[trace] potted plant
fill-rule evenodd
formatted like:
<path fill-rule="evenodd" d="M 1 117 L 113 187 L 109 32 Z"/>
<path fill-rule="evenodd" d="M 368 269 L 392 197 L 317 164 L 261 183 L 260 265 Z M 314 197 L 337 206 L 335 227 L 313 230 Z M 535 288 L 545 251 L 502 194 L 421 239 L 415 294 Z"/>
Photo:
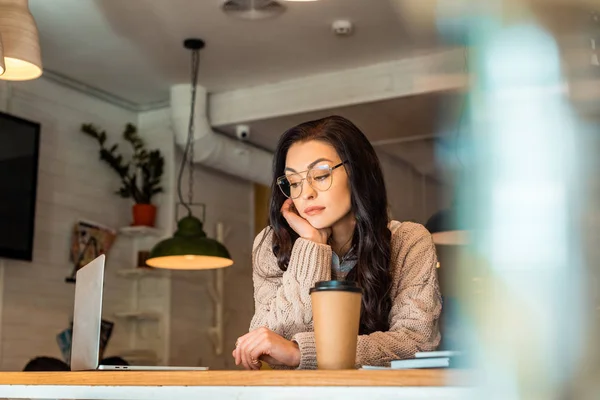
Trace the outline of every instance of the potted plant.
<path fill-rule="evenodd" d="M 156 206 L 151 203 L 152 196 L 163 191 L 160 182 L 164 167 L 164 159 L 158 149 L 148 151 L 144 142 L 138 134 L 136 126 L 132 124 L 127 124 L 123 133 L 123 139 L 133 147 L 133 153 L 130 161 L 125 162 L 123 156 L 117 152 L 118 144 L 114 144 L 109 147 L 106 143 L 107 136 L 105 131 L 91 124 L 82 124 L 81 131 L 85 134 L 97 140 L 100 146 L 100 159 L 108 164 L 119 176 L 121 180 L 121 187 L 116 193 L 125 198 L 132 198 L 135 203 L 133 207 L 133 225 L 154 226 L 156 214 Z"/>

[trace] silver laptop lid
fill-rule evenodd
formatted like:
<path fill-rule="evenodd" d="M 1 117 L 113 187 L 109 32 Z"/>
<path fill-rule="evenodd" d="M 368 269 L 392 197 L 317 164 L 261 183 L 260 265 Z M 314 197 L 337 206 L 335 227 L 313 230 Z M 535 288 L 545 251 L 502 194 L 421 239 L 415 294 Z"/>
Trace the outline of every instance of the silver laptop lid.
<path fill-rule="evenodd" d="M 71 355 L 71 371 L 82 370 L 96 370 L 99 363 L 99 353 L 104 275 L 105 255 L 101 255 L 77 271 L 76 278 Z"/>

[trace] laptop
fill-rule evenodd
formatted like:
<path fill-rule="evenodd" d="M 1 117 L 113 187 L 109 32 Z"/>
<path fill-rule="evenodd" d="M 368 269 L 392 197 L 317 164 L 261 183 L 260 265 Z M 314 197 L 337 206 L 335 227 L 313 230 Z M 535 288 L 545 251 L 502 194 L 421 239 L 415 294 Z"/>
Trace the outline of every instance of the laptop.
<path fill-rule="evenodd" d="M 77 271 L 76 277 L 71 356 L 71 371 L 101 370 L 124 370 L 147 371 L 195 371 L 208 370 L 208 367 L 144 366 L 99 365 L 99 356 L 104 278 L 105 260 L 105 255 L 101 255 Z"/>

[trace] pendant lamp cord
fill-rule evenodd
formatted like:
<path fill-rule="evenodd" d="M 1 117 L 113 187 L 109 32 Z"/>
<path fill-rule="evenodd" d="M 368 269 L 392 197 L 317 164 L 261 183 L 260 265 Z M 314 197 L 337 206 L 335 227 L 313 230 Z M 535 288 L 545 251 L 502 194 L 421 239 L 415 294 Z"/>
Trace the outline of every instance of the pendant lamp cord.
<path fill-rule="evenodd" d="M 178 176 L 178 182 L 177 186 L 179 201 L 186 209 L 188 213 L 188 216 L 192 216 L 192 212 L 190 206 L 193 202 L 193 194 L 194 168 L 193 164 L 194 156 L 194 142 L 193 138 L 194 132 L 196 93 L 198 77 L 199 63 L 199 49 L 192 49 L 191 66 L 191 106 L 187 140 Z M 189 171 L 188 178 L 188 202 L 186 203 L 183 198 L 181 184 L 184 170 L 186 163 L 189 163 L 188 167 Z"/>

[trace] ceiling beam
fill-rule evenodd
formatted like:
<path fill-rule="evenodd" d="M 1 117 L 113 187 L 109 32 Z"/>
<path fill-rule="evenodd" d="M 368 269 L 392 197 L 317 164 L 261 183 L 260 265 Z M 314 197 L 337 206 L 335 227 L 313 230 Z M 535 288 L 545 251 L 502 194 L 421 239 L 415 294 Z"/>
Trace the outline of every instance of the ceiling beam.
<path fill-rule="evenodd" d="M 171 106 L 168 100 L 150 103 L 137 103 L 124 98 L 94 86 L 89 85 L 73 78 L 68 77 L 57 72 L 45 68 L 43 74 L 43 78 L 60 85 L 96 98 L 127 110 L 140 113 L 164 108 Z"/>
<path fill-rule="evenodd" d="M 373 141 L 371 143 L 373 147 L 377 147 L 390 145 L 407 143 L 424 140 L 430 140 L 435 139 L 440 137 L 440 135 L 430 134 L 426 134 L 424 135 L 418 135 L 403 137 Z"/>
<path fill-rule="evenodd" d="M 401 60 L 371 65 L 364 67 L 310 76 L 278 83 L 211 94 L 209 101 L 209 115 L 212 126 L 220 126 L 338 107 L 434 92 L 461 89 L 467 85 L 468 79 L 464 73 L 465 69 L 464 48 L 433 50 L 428 54 L 405 58 Z"/>

